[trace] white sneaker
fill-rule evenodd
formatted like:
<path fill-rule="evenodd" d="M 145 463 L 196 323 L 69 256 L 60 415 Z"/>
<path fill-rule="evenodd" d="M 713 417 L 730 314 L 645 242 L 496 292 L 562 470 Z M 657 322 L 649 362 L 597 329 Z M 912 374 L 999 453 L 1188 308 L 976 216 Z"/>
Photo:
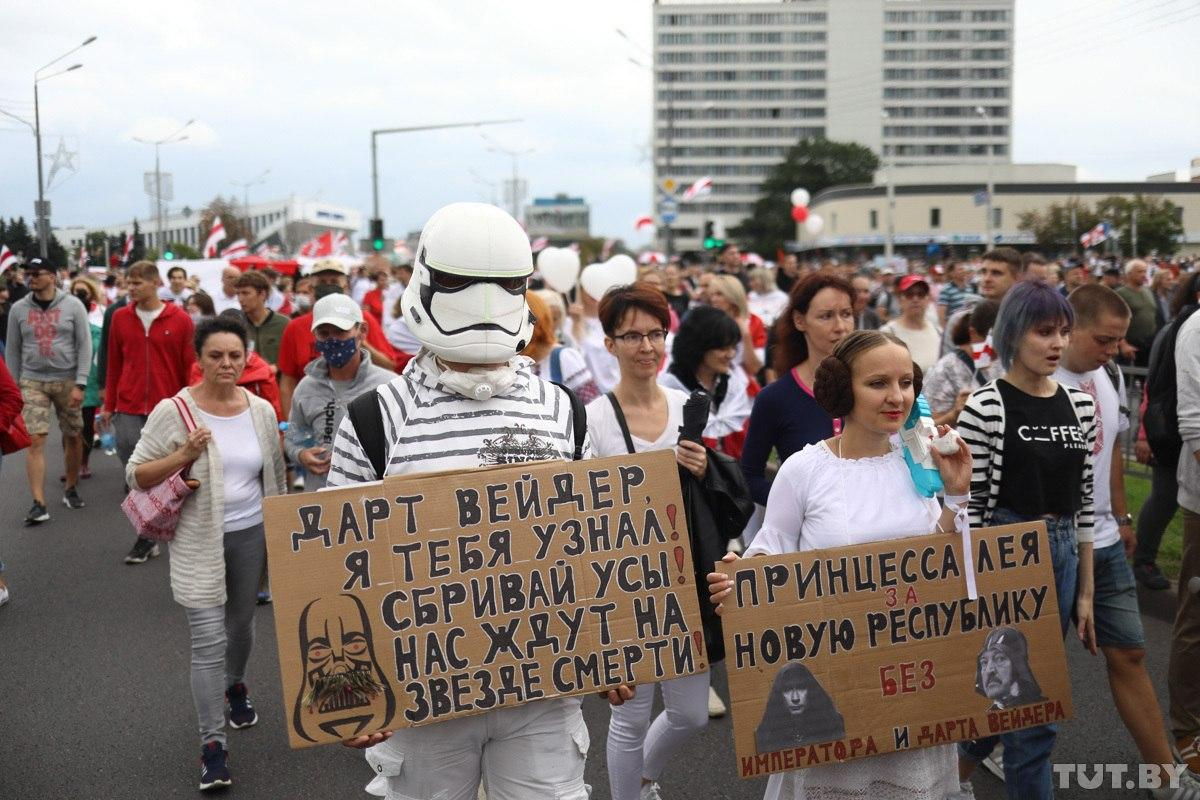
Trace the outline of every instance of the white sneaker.
<path fill-rule="evenodd" d="M 8 602 L 10 598 L 10 592 L 7 586 L 2 586 L 0 589 L 0 606 L 2 606 Z"/>
<path fill-rule="evenodd" d="M 659 785 L 656 781 L 643 785 L 640 795 L 640 800 L 663 800 L 663 799 L 659 791 Z"/>
<path fill-rule="evenodd" d="M 708 714 L 709 718 L 721 718 L 728 712 L 725 703 L 710 685 L 708 699 Z"/>
<path fill-rule="evenodd" d="M 1001 782 L 1005 782 L 1005 775 L 1003 761 L 1003 745 L 998 743 L 987 757 L 980 762 L 981 766 Z"/>
<path fill-rule="evenodd" d="M 1177 788 L 1165 786 L 1150 791 L 1155 800 L 1200 800 L 1200 777 L 1193 773 L 1185 767 L 1180 775 Z"/>

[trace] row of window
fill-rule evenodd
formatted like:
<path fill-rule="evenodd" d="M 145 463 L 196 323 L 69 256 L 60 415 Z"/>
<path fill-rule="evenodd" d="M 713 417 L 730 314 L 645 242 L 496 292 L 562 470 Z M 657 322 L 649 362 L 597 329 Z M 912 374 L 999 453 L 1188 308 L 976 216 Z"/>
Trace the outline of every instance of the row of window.
<path fill-rule="evenodd" d="M 779 126 L 747 127 L 714 127 L 692 128 L 675 126 L 672 133 L 674 139 L 717 139 L 724 138 L 747 139 L 797 139 L 807 134 L 811 129 L 807 127 L 785 127 Z M 666 140 L 669 130 L 663 127 L 658 129 L 658 135 L 661 140 Z M 825 116 L 822 109 L 820 117 Z"/>
<path fill-rule="evenodd" d="M 951 137 L 974 136 L 1007 136 L 1008 126 L 1000 125 L 884 125 L 883 132 L 884 137 Z"/>
<path fill-rule="evenodd" d="M 932 206 L 929 210 L 929 227 L 932 229 L 939 229 L 942 223 L 941 214 L 941 208 Z M 868 225 L 870 230 L 879 230 L 879 210 L 871 209 L 868 215 Z M 1001 207 L 992 207 L 992 214 L 993 218 L 992 225 L 993 228 L 1001 228 L 1003 214 Z"/>
<path fill-rule="evenodd" d="M 890 118 L 969 118 L 976 119 L 980 118 L 974 105 L 966 106 L 885 106 L 884 109 Z M 988 106 L 984 108 L 987 116 L 997 118 L 1006 118 L 1008 114 L 1008 106 Z"/>
<path fill-rule="evenodd" d="M 929 49 L 885 49 L 883 60 L 889 62 L 942 61 L 961 61 L 966 60 L 977 61 L 1008 60 L 1010 53 L 1007 48 L 978 48 L 967 50 L 959 48 L 931 48 Z"/>
<path fill-rule="evenodd" d="M 744 32 L 660 33 L 657 42 L 661 45 L 728 44 L 791 44 L 822 43 L 826 42 L 826 31 L 756 31 Z"/>
<path fill-rule="evenodd" d="M 889 68 L 884 70 L 884 80 L 892 81 L 915 80 L 1004 80 L 1009 78 L 1009 68 L 930 68 L 921 69 L 909 68 Z"/>
<path fill-rule="evenodd" d="M 884 43 L 903 42 L 958 42 L 962 41 L 979 42 L 1004 42 L 1009 41 L 1009 29 L 977 29 L 973 30 L 955 29 L 911 30 L 884 30 Z"/>
<path fill-rule="evenodd" d="M 825 108 L 799 107 L 763 107 L 761 108 L 712 108 L 708 109 L 674 108 L 671 116 L 677 120 L 713 120 L 802 119 L 824 118 Z M 660 120 L 668 119 L 668 110 L 660 107 L 655 116 Z"/>
<path fill-rule="evenodd" d="M 805 88 L 796 88 L 778 89 L 771 89 L 719 89 L 691 90 L 683 89 L 659 90 L 656 95 L 659 102 L 673 101 L 678 102 L 713 101 L 760 101 L 783 100 L 820 100 L 826 97 L 825 89 Z"/>
<path fill-rule="evenodd" d="M 657 73 L 661 82 L 668 83 L 713 82 L 734 82 L 797 81 L 818 81 L 826 79 L 826 70 L 821 69 L 813 70 L 737 70 L 707 71 L 678 71 L 668 70 Z"/>
<path fill-rule="evenodd" d="M 965 16 L 968 12 L 957 10 L 931 10 L 927 11 L 891 11 L 885 12 L 885 23 L 953 23 L 966 21 L 973 22 L 1008 22 L 1010 18 L 1009 10 L 974 10 L 969 12 L 969 16 Z"/>
<path fill-rule="evenodd" d="M 786 154 L 788 147 L 763 145 L 764 146 L 672 146 L 671 151 L 672 158 L 767 158 L 782 159 Z M 824 136 L 824 128 L 806 129 L 802 135 L 806 137 Z M 665 147 L 659 150 L 665 153 Z"/>
<path fill-rule="evenodd" d="M 701 53 L 685 52 L 660 52 L 658 56 L 659 64 L 726 63 L 801 63 L 822 62 L 826 60 L 826 52 L 822 50 L 801 50 L 793 51 L 763 50 L 754 50 L 750 51 L 710 51 Z"/>
<path fill-rule="evenodd" d="M 911 144 L 893 145 L 886 149 L 897 157 L 960 157 L 970 155 L 987 155 L 986 145 L 969 145 L 962 142 L 951 144 L 929 144 L 919 145 Z M 1003 144 L 994 144 L 991 149 L 994 156 L 1008 156 L 1008 146 Z"/>
<path fill-rule="evenodd" d="M 978 99 L 985 98 L 1009 98 L 1009 87 L 988 87 L 984 86 L 960 87 L 884 87 L 884 99 L 941 99 L 964 98 Z"/>
<path fill-rule="evenodd" d="M 798 24 L 823 24 L 828 20 L 825 12 L 751 12 L 745 13 L 666 14 L 659 14 L 658 24 L 665 27 L 710 26 L 729 25 L 775 25 Z"/>
<path fill-rule="evenodd" d="M 773 164 L 728 164 L 706 165 L 702 164 L 690 165 L 677 165 L 672 165 L 672 175 L 677 178 L 711 176 L 742 176 L 746 177 L 765 176 L 769 174 L 777 167 Z"/>

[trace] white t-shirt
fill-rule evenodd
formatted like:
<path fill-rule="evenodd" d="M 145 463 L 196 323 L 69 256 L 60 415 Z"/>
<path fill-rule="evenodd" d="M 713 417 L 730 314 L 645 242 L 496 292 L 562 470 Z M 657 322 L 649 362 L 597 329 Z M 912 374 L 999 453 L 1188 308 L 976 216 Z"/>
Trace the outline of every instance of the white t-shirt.
<path fill-rule="evenodd" d="M 920 330 L 913 330 L 901 324 L 899 319 L 894 319 L 881 326 L 881 331 L 894 334 L 908 346 L 914 362 L 925 372 L 929 371 L 935 365 L 941 354 L 941 334 L 937 327 L 928 323 Z"/>
<path fill-rule="evenodd" d="M 250 409 L 231 417 L 219 417 L 200 410 L 203 422 L 212 431 L 213 439 L 220 455 L 224 479 L 224 530 L 231 531 L 249 528 L 262 522 L 262 473 L 264 462 Z"/>
<path fill-rule="evenodd" d="M 159 298 L 165 302 L 172 302 L 183 307 L 187 300 L 194 292 L 190 289 L 185 287 L 183 291 L 177 295 L 167 286 L 159 287 L 158 294 Z"/>
<path fill-rule="evenodd" d="M 1124 396 L 1125 387 L 1122 375 L 1118 375 L 1120 396 L 1103 367 L 1084 374 L 1074 373 L 1060 366 L 1053 375 L 1054 380 L 1086 392 L 1092 396 L 1097 406 L 1096 425 L 1097 432 L 1095 447 L 1093 451 L 1094 471 L 1094 550 L 1110 546 L 1120 541 L 1119 527 L 1112 511 L 1110 480 L 1113 450 L 1117 444 L 1119 435 L 1130 428 L 1129 416 L 1120 414 L 1120 397 Z"/>
<path fill-rule="evenodd" d="M 603 328 L 598 319 L 589 317 L 584 320 L 584 329 L 583 340 L 578 344 L 590 371 L 601 393 L 605 393 L 612 390 L 620 380 L 620 369 L 616 357 L 607 351 L 604 343 L 605 335 Z"/>
<path fill-rule="evenodd" d="M 218 290 L 212 297 L 215 314 L 218 315 L 227 310 L 232 309 L 240 311 L 241 305 L 236 293 L 231 297 L 227 297 L 222 290 Z"/>
<path fill-rule="evenodd" d="M 161 304 L 158 308 L 152 311 L 146 311 L 135 305 L 135 311 L 142 323 L 148 337 L 152 322 L 160 316 L 166 306 Z"/>
<path fill-rule="evenodd" d="M 602 395 L 587 405 L 588 430 L 594 454 L 598 457 L 606 457 L 628 453 L 622 432 L 611 403 L 607 396 Z M 637 453 L 674 448 L 679 436 L 679 429 L 683 422 L 682 409 L 689 395 L 675 389 L 659 386 L 666 396 L 668 411 L 667 422 L 661 434 L 652 442 L 630 434 Z"/>

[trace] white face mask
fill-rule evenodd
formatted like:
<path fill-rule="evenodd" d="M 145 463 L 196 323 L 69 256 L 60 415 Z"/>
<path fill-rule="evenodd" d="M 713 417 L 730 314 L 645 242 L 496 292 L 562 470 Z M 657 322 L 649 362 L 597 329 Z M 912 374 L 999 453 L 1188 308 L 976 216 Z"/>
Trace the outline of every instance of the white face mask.
<path fill-rule="evenodd" d="M 469 399 L 481 401 L 507 393 L 517 382 L 519 375 L 518 369 L 524 357 L 516 356 L 504 364 L 496 367 L 476 367 L 464 372 L 447 368 L 439 361 L 435 360 L 438 382 L 447 389 Z"/>

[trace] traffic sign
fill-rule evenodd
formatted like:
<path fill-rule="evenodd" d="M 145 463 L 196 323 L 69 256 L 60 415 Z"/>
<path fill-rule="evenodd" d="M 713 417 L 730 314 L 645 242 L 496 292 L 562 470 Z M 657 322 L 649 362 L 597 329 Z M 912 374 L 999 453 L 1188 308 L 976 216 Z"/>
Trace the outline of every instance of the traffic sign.
<path fill-rule="evenodd" d="M 678 202 L 673 198 L 665 198 L 659 202 L 658 207 L 659 216 L 662 223 L 666 225 L 670 225 L 676 221 L 678 217 Z"/>

